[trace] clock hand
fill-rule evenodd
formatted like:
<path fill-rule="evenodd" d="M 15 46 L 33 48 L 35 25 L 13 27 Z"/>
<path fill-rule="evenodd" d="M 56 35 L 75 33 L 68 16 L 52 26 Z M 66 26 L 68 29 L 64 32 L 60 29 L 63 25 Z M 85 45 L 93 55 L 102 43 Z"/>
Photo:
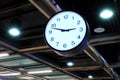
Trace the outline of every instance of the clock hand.
<path fill-rule="evenodd" d="M 64 29 L 55 28 L 51 28 L 53 29 L 62 31 Z"/>
<path fill-rule="evenodd" d="M 73 28 L 71 29 L 63 29 L 62 32 L 68 31 L 66 32 L 68 32 L 72 30 L 75 30 L 77 28 Z"/>
<path fill-rule="evenodd" d="M 72 30 L 75 30 L 77 28 L 67 29 L 63 29 L 55 28 L 51 28 L 53 29 L 60 30 L 62 32 L 66 32 L 67 31 L 68 32 Z"/>
<path fill-rule="evenodd" d="M 73 29 L 68 29 L 68 31 L 75 30 L 77 28 L 71 28 Z"/>
<path fill-rule="evenodd" d="M 53 28 L 51 29 L 60 30 L 61 32 L 70 31 L 67 29 L 61 29 L 57 28 Z"/>

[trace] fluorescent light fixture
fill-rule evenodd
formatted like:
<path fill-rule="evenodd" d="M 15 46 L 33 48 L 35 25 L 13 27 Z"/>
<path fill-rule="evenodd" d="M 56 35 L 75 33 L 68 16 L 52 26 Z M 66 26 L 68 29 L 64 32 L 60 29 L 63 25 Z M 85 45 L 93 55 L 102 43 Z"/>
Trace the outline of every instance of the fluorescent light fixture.
<path fill-rule="evenodd" d="M 71 61 L 68 61 L 67 64 L 67 66 L 71 67 L 75 64 Z"/>
<path fill-rule="evenodd" d="M 105 9 L 101 11 L 100 16 L 101 18 L 106 19 L 111 18 L 113 15 L 113 11 L 109 9 Z"/>
<path fill-rule="evenodd" d="M 34 77 L 26 76 L 22 76 L 24 77 L 20 77 L 18 78 L 30 80 L 36 79 Z"/>
<path fill-rule="evenodd" d="M 42 70 L 40 71 L 29 71 L 26 73 L 31 74 L 39 74 L 46 73 L 50 73 L 54 71 L 50 70 Z"/>
<path fill-rule="evenodd" d="M 17 72 L 13 73 L 8 73 L 0 74 L 0 76 L 14 76 L 21 75 L 21 73 L 20 72 Z"/>
<path fill-rule="evenodd" d="M 43 78 L 46 78 L 52 80 L 77 80 L 75 78 L 68 75 L 62 74 L 64 75 L 60 75 L 50 76 L 46 76 Z"/>
<path fill-rule="evenodd" d="M 4 57 L 9 56 L 9 53 L 0 52 L 0 57 Z"/>
<path fill-rule="evenodd" d="M 10 71 L 3 71 L 1 72 L 0 73 L 1 74 L 10 73 Z"/>
<path fill-rule="evenodd" d="M 14 27 L 13 27 L 9 29 L 9 34 L 12 36 L 19 36 L 20 34 L 20 30 L 18 28 Z"/>

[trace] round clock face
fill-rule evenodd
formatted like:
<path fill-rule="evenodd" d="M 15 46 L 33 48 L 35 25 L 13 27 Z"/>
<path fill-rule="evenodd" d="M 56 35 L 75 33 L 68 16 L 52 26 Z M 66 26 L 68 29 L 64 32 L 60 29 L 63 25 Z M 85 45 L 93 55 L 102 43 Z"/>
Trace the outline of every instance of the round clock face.
<path fill-rule="evenodd" d="M 63 51 L 67 51 L 72 49 L 78 46 L 83 40 L 86 34 L 86 24 L 83 18 L 78 14 L 74 12 L 70 11 L 62 11 L 64 12 L 60 12 L 55 15 L 51 18 L 50 19 L 47 24 L 46 26 L 45 33 L 45 38 L 50 47 L 51 47 L 56 50 Z"/>

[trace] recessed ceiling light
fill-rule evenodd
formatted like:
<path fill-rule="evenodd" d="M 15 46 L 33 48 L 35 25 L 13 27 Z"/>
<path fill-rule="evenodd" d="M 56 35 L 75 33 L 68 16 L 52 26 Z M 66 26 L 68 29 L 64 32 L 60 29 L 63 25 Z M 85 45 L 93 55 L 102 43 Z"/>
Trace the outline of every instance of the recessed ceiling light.
<path fill-rule="evenodd" d="M 88 78 L 91 79 L 94 77 L 92 75 L 88 75 Z"/>
<path fill-rule="evenodd" d="M 8 30 L 10 31 L 8 31 L 11 36 L 19 36 L 20 34 L 20 30 L 18 28 L 14 27 L 13 27 Z"/>
<path fill-rule="evenodd" d="M 103 33 L 105 30 L 106 29 L 102 27 L 98 27 L 94 29 L 94 32 L 99 33 Z"/>
<path fill-rule="evenodd" d="M 101 11 L 100 16 L 100 17 L 104 19 L 108 19 L 112 17 L 114 13 L 113 12 L 113 11 L 109 9 L 105 9 Z"/>
<path fill-rule="evenodd" d="M 75 64 L 71 61 L 68 61 L 67 64 L 67 66 L 71 67 Z"/>

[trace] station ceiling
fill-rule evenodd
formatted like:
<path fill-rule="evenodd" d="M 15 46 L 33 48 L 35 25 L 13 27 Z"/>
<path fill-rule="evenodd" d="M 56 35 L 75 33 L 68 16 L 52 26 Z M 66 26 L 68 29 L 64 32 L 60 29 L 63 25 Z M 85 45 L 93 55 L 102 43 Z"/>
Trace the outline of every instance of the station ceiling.
<path fill-rule="evenodd" d="M 0 76 L 8 77 L 13 79 L 14 80 L 19 80 L 17 79 L 24 80 L 89 80 L 89 75 L 93 76 L 92 77 L 92 80 L 118 80 L 120 79 L 119 74 L 120 76 L 120 22 L 119 24 L 120 16 L 120 1 L 118 0 L 0 0 L 0 50 L 0 54 L 5 53 L 9 53 L 10 55 L 6 57 L 0 57 Z M 90 39 L 89 39 L 87 48 L 84 50 L 79 54 L 73 57 L 64 57 L 57 54 L 45 43 L 44 36 L 44 32 L 46 24 L 50 17 L 56 14 L 57 12 L 62 11 L 67 11 L 74 11 L 82 15 L 87 21 L 89 25 L 90 33 Z M 8 34 L 8 30 L 10 29 L 12 24 L 14 24 L 14 22 L 16 22 L 20 25 L 18 26 L 21 31 L 21 35 L 17 37 L 14 37 Z M 100 12 L 105 9 L 111 9 L 114 13 L 112 17 L 108 19 L 104 19 L 99 16 Z M 50 70 L 53 72 L 47 73 L 42 74 L 44 73 L 29 74 L 28 72 L 33 71 L 42 71 L 45 70 Z M 9 75 L 5 76 L 2 74 L 6 74 L 7 73 L 19 73 L 19 74 L 15 76 L 11 76 Z M 68 61 L 73 61 L 74 65 L 70 67 L 66 65 Z M 100 30 L 102 29 L 103 31 Z"/>

